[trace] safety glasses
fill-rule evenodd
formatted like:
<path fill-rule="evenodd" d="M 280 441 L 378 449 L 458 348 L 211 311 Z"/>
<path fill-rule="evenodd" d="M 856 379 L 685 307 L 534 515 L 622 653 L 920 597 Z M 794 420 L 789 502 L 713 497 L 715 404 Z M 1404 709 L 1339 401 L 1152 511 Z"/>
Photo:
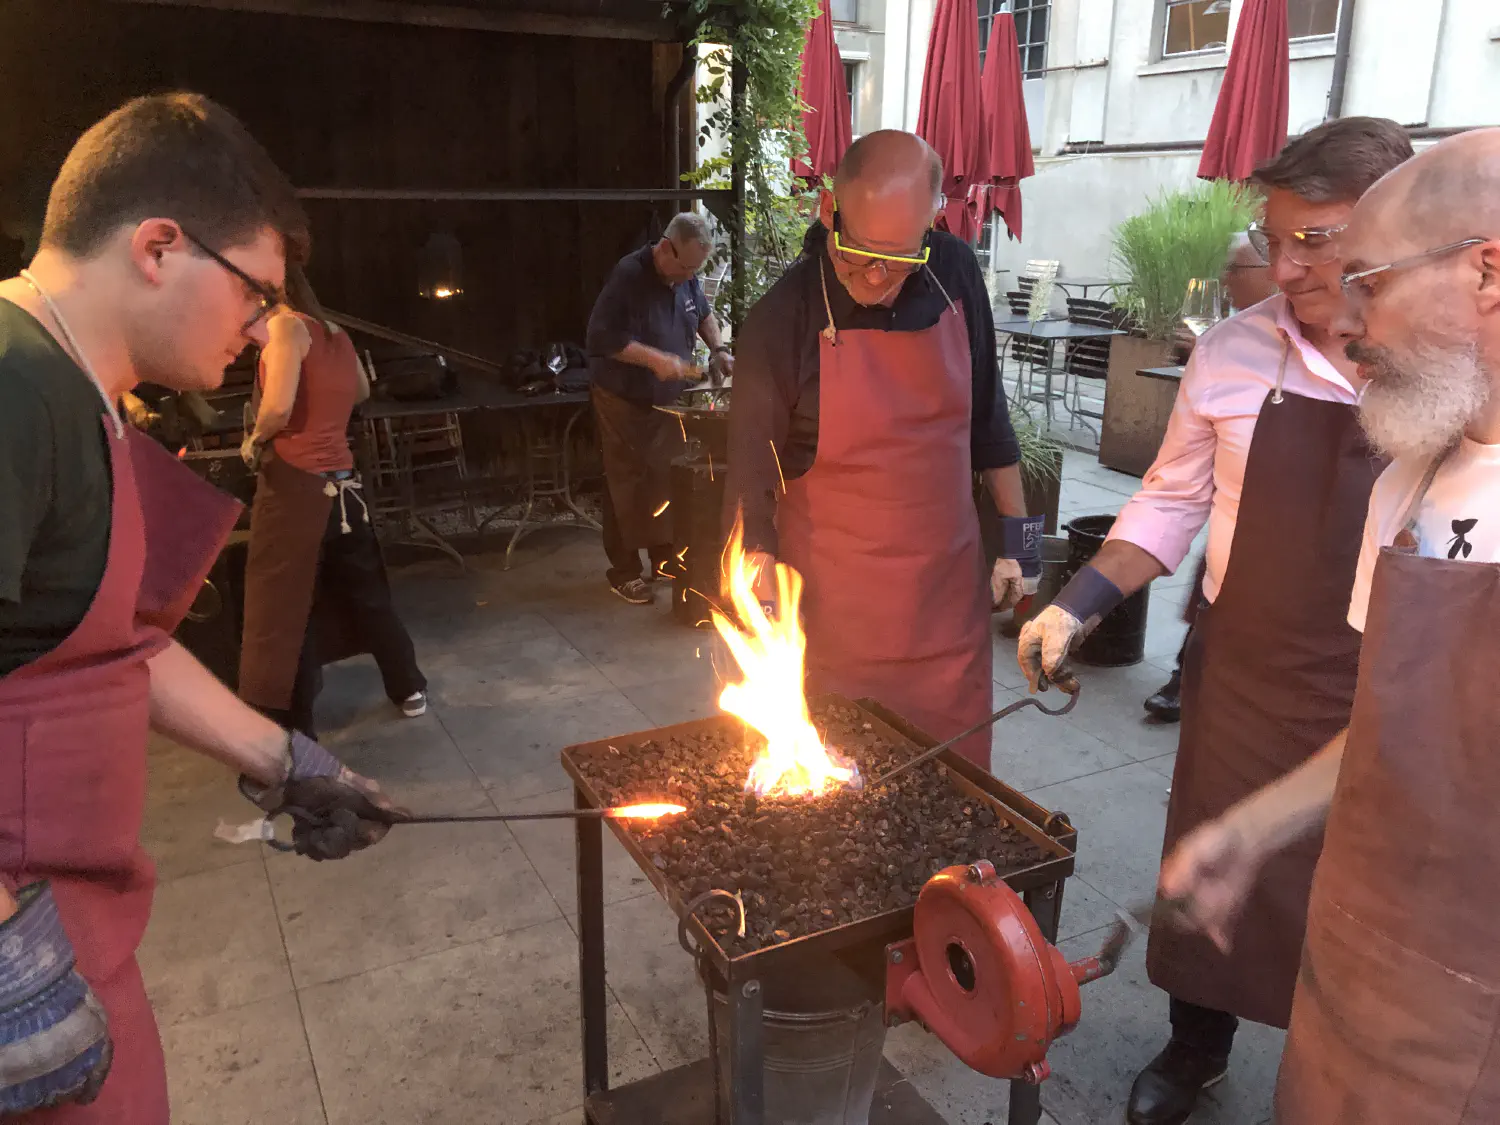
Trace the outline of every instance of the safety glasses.
<path fill-rule="evenodd" d="M 843 241 L 842 222 L 835 202 L 833 213 L 832 238 L 832 252 L 842 263 L 884 278 L 889 275 L 905 276 L 913 273 L 928 262 L 931 251 L 927 234 L 924 233 L 921 248 L 915 256 L 884 253 L 848 245 Z"/>
<path fill-rule="evenodd" d="M 255 306 L 253 314 L 244 324 L 243 330 L 247 331 L 264 318 L 283 301 L 283 296 L 274 286 L 254 278 L 183 228 L 182 233 L 189 243 L 243 283 L 247 290 L 247 295 Z"/>
<path fill-rule="evenodd" d="M 1252 246 L 1267 264 L 1272 264 L 1276 255 L 1285 255 L 1291 262 L 1307 267 L 1324 265 L 1338 259 L 1336 236 L 1345 229 L 1344 225 L 1305 228 L 1291 232 L 1285 239 L 1272 234 L 1256 223 L 1246 233 Z"/>
<path fill-rule="evenodd" d="M 1483 245 L 1492 240 L 1487 238 L 1475 236 L 1440 246 L 1379 266 L 1343 274 L 1340 281 L 1345 298 L 1356 308 L 1361 308 L 1374 296 L 1375 290 L 1372 280 L 1382 275 L 1430 262 L 1445 255 L 1474 246 Z"/>

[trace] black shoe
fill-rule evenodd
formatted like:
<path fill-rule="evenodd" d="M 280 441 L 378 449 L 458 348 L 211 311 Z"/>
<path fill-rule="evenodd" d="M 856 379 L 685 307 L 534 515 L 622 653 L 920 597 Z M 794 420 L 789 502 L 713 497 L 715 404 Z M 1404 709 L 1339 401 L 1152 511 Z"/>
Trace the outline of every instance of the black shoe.
<path fill-rule="evenodd" d="M 1180 704 L 1181 672 L 1178 670 L 1173 672 L 1168 682 L 1144 702 L 1144 709 L 1152 716 L 1164 722 L 1178 722 L 1180 718 Z"/>
<path fill-rule="evenodd" d="M 1174 1038 L 1146 1067 L 1137 1077 L 1133 1085 L 1126 1111 L 1127 1125 L 1181 1125 L 1189 1119 L 1202 1091 L 1223 1079 L 1227 1071 L 1228 1055 L 1212 1055 Z"/>
<path fill-rule="evenodd" d="M 642 578 L 638 577 L 621 582 L 611 584 L 613 591 L 623 599 L 632 604 L 639 605 L 649 605 L 654 603 L 654 592 L 650 584 Z"/>

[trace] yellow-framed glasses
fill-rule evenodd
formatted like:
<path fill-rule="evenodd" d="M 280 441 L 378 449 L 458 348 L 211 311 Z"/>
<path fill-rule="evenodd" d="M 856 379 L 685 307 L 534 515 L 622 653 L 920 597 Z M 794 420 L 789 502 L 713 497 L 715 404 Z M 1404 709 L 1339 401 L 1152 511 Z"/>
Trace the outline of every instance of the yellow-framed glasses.
<path fill-rule="evenodd" d="M 930 257 L 931 250 L 926 233 L 919 252 L 916 256 L 883 253 L 844 244 L 842 237 L 842 223 L 835 203 L 833 210 L 832 245 L 833 253 L 845 264 L 867 271 L 878 271 L 883 275 L 909 275 L 927 263 Z"/>

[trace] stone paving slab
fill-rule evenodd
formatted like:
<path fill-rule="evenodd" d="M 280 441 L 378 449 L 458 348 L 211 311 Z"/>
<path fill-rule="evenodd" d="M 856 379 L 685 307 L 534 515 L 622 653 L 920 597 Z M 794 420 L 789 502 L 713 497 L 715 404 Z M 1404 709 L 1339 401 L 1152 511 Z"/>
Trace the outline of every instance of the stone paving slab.
<path fill-rule="evenodd" d="M 566 823 L 398 827 L 379 847 L 340 863 L 318 864 L 212 839 L 214 825 L 253 815 L 220 767 L 161 742 L 153 744 L 145 842 L 160 864 L 161 889 L 140 961 L 162 1024 L 176 1123 L 226 1125 L 274 1120 L 292 1125 L 411 1125 L 418 1122 L 504 1122 L 508 1125 L 577 1125 L 581 1116 L 573 834 Z M 717 713 L 716 636 L 672 623 L 664 594 L 653 607 L 631 607 L 608 591 L 597 537 L 566 529 L 528 537 L 507 572 L 497 554 L 473 558 L 464 572 L 437 557 L 396 572 L 395 591 L 432 684 L 430 714 L 407 721 L 383 698 L 374 664 L 364 658 L 329 668 L 318 714 L 325 741 L 413 808 L 436 813 L 568 806 L 572 790 L 556 759 L 562 746 Z M 1191 579 L 1191 558 L 1180 573 L 1154 583 L 1145 664 L 1123 669 L 1083 669 L 1085 696 L 1072 716 L 1053 720 L 1028 709 L 995 728 L 992 763 L 998 777 L 1071 816 L 1081 832 L 1078 874 L 1066 887 L 1060 933 L 1069 956 L 1095 951 L 1116 910 L 1149 894 L 1154 883 L 1177 731 L 1148 721 L 1139 703 L 1166 679 L 1185 630 L 1178 616 Z M 706 1054 L 705 1002 L 690 961 L 676 945 L 674 917 L 612 838 L 606 852 L 609 1036 L 615 1081 L 628 1081 Z M 1117 976 L 1087 987 L 1083 1024 L 1051 1052 L 1054 1074 L 1042 1091 L 1050 1125 L 1117 1123 L 1132 1076 L 1164 1041 L 1165 999 L 1146 983 L 1139 946 Z M 966 1070 L 931 1036 L 909 1026 L 892 1032 L 887 1053 L 955 1125 L 997 1125 L 1005 1119 L 1006 1086 Z M 1266 1118 L 1281 1032 L 1247 1026 L 1231 1074 L 1194 1123 L 1252 1125 Z M 1061 504 L 1070 515 L 1114 512 L 1139 485 L 1136 480 L 1069 453 Z M 1021 697 L 1013 639 L 995 638 L 996 704 Z"/>

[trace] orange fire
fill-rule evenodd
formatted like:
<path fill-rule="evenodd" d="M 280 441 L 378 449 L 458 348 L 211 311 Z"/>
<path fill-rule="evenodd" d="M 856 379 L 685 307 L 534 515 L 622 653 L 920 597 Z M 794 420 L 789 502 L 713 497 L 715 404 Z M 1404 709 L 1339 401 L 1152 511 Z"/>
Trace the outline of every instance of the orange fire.
<path fill-rule="evenodd" d="M 857 770 L 826 748 L 812 725 L 804 692 L 804 663 L 806 640 L 798 615 L 803 582 L 799 572 L 781 563 L 774 563 L 777 615 L 768 615 L 755 591 L 761 563 L 745 557 L 742 521 L 737 519 L 726 549 L 724 567 L 730 599 L 741 626 L 715 608 L 713 623 L 735 658 L 743 679 L 726 685 L 719 699 L 719 707 L 743 720 L 766 737 L 767 746 L 753 763 L 744 788 L 762 796 L 819 795 L 830 788 L 858 784 Z"/>
<path fill-rule="evenodd" d="M 614 819 L 656 819 L 685 812 L 687 807 L 678 804 L 666 803 L 644 803 L 634 805 L 618 807 L 607 810 L 606 817 Z"/>

